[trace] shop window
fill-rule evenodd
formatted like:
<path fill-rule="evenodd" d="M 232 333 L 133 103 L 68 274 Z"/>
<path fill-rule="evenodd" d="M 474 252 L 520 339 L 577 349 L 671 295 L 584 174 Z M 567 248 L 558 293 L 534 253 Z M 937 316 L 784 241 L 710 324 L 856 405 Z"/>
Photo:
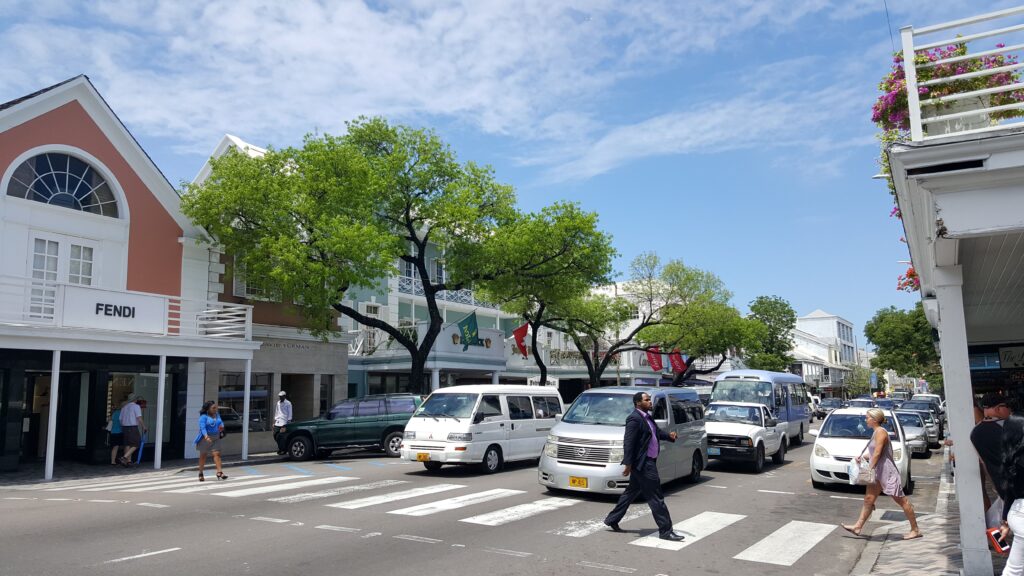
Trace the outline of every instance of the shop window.
<path fill-rule="evenodd" d="M 262 429 L 261 423 L 267 422 L 267 415 L 273 415 L 273 407 L 269 405 L 271 382 L 271 374 L 262 373 L 258 374 L 254 373 L 251 377 L 250 402 L 250 430 Z M 244 407 L 244 373 L 222 373 L 221 375 L 217 401 L 219 406 L 230 408 L 239 415 L 243 415 Z"/>
<path fill-rule="evenodd" d="M 48 153 L 35 156 L 21 163 L 13 173 L 6 191 L 6 195 L 118 219 L 117 200 L 111 188 L 102 175 L 86 162 L 78 158 L 63 153 Z"/>

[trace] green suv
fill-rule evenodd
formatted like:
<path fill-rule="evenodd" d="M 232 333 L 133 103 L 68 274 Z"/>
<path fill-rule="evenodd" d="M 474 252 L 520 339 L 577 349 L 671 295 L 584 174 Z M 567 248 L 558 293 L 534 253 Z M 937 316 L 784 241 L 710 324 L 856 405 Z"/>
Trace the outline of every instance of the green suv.
<path fill-rule="evenodd" d="M 354 447 L 381 447 L 389 457 L 399 457 L 404 427 L 421 403 L 421 397 L 410 394 L 382 394 L 349 399 L 339 402 L 319 418 L 291 423 L 286 427 L 284 449 L 293 460 L 307 460 L 315 455 L 319 458 L 327 457 L 335 449 Z"/>

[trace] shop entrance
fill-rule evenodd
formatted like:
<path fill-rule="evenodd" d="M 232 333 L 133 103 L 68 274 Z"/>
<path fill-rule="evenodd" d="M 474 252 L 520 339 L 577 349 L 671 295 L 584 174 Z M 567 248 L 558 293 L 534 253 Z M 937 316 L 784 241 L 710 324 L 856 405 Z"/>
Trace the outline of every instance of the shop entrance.
<path fill-rule="evenodd" d="M 293 409 L 293 420 L 298 421 L 318 417 L 319 406 L 314 400 L 314 388 L 313 384 L 314 378 L 312 374 L 281 374 L 281 389 L 287 393 Z"/>
<path fill-rule="evenodd" d="M 60 372 L 56 428 L 55 433 L 55 458 L 65 460 L 87 460 L 88 414 L 90 379 L 88 372 Z M 30 399 L 22 430 L 22 461 L 45 460 L 49 420 L 51 372 L 27 372 L 25 374 L 25 398 Z"/>

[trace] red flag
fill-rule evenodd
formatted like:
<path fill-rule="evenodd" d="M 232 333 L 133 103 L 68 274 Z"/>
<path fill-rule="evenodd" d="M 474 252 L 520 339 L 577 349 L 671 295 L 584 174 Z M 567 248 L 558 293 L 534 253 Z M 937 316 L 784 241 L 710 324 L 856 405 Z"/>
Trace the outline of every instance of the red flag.
<path fill-rule="evenodd" d="M 669 356 L 669 360 L 673 373 L 681 373 L 685 372 L 686 368 L 686 363 L 678 349 L 675 349 Z"/>
<path fill-rule="evenodd" d="M 530 325 L 527 323 L 515 329 L 512 333 L 516 344 L 520 352 L 524 357 L 528 356 L 525 344 L 525 339 Z"/>
<path fill-rule="evenodd" d="M 663 369 L 661 354 L 658 347 L 656 346 L 648 349 L 646 353 L 649 364 L 653 371 L 657 372 L 661 372 Z"/>

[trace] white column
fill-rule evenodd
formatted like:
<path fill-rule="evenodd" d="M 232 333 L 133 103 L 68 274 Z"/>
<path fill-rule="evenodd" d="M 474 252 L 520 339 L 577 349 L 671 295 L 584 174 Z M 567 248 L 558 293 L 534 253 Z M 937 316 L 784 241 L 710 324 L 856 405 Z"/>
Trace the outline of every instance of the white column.
<path fill-rule="evenodd" d="M 247 462 L 248 458 L 249 433 L 250 411 L 251 377 L 252 359 L 247 359 L 245 363 L 244 391 L 242 433 L 242 460 Z"/>
<path fill-rule="evenodd" d="M 982 496 L 982 486 L 977 454 L 970 440 L 970 433 L 974 426 L 973 397 L 968 357 L 968 345 L 962 295 L 962 274 L 960 266 L 936 268 L 935 272 L 936 296 L 939 308 L 940 352 L 947 405 L 946 414 L 957 457 L 956 489 L 960 512 L 960 529 L 964 574 L 977 575 L 993 575 L 991 555 L 984 531 L 986 527 Z"/>
<path fill-rule="evenodd" d="M 431 390 L 434 391 L 440 389 L 440 369 L 435 368 L 431 370 Z"/>
<path fill-rule="evenodd" d="M 49 405 L 46 448 L 44 480 L 51 480 L 53 477 L 53 471 L 55 448 L 57 415 L 59 386 L 60 367 L 61 357 L 61 351 L 55 350 L 52 357 L 51 376 L 49 399 Z"/>
<path fill-rule="evenodd" d="M 166 366 L 166 355 L 160 355 L 159 360 L 158 385 L 157 396 L 157 410 L 155 428 L 154 461 L 154 469 L 160 469 L 162 461 L 163 427 L 165 404 Z"/>
<path fill-rule="evenodd" d="M 494 386 L 495 385 L 499 384 L 500 372 L 495 370 L 492 374 L 492 378 L 491 382 Z"/>

